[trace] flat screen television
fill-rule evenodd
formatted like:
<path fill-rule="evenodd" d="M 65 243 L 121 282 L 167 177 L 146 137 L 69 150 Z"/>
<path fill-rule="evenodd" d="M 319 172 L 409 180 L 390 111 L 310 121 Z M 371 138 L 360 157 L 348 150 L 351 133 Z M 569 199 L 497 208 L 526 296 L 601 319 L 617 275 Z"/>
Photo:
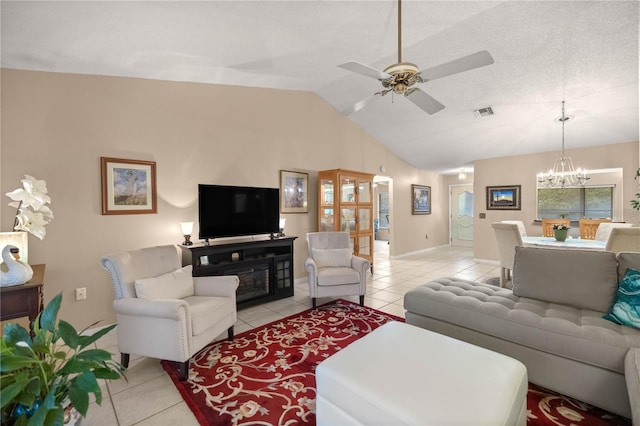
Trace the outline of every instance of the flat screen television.
<path fill-rule="evenodd" d="M 279 188 L 246 187 L 204 184 L 198 184 L 199 217 L 199 238 L 203 240 L 225 237 L 242 236 L 264 234 L 276 234 L 279 230 Z"/>

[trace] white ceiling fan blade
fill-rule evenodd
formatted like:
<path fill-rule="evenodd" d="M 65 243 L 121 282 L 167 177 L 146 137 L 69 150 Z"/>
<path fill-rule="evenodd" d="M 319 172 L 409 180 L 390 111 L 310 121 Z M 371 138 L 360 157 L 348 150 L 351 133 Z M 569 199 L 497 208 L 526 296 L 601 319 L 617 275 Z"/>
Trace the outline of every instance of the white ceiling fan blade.
<path fill-rule="evenodd" d="M 455 60 L 429 68 L 420 72 L 421 79 L 426 82 L 450 75 L 489 65 L 495 63 L 488 51 L 484 50 L 467 56 L 459 58 Z"/>
<path fill-rule="evenodd" d="M 346 116 L 350 115 L 362 109 L 378 95 L 378 93 L 372 95 L 370 95 L 364 98 L 357 102 L 352 106 L 342 111 L 342 114 Z"/>
<path fill-rule="evenodd" d="M 415 88 L 407 92 L 406 97 L 416 105 L 423 110 L 429 114 L 433 114 L 445 108 L 445 106 L 435 99 L 423 91 L 417 88 Z"/>
<path fill-rule="evenodd" d="M 337 66 L 338 67 L 360 74 L 380 80 L 384 80 L 391 77 L 391 75 L 364 64 L 359 63 L 354 61 L 351 61 L 343 64 Z"/>

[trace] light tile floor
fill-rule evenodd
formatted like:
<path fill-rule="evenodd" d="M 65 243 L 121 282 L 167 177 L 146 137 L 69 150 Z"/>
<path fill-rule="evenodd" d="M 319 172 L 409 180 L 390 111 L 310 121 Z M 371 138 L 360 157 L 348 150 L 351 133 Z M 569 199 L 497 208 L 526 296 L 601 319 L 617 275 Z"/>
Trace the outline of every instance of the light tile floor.
<path fill-rule="evenodd" d="M 83 426 L 141 425 L 180 426 L 198 425 L 197 421 L 157 359 L 132 356 L 129 367 L 126 372 L 127 381 L 123 380 L 105 382 L 102 387 L 103 399 L 101 405 L 91 404 Z M 387 242 L 376 241 L 374 260 L 374 273 L 369 279 L 365 305 L 404 318 L 403 299 L 405 292 L 433 278 L 453 276 L 482 281 L 486 278 L 499 276 L 499 267 L 497 263 L 474 260 L 471 248 L 441 247 L 396 259 L 389 259 Z M 292 297 L 240 310 L 235 328 L 237 334 L 310 308 L 306 281 L 295 285 L 295 295 Z M 115 354 L 114 359 L 119 360 L 115 331 L 99 340 L 99 346 Z M 357 296 L 343 298 L 357 302 Z M 319 305 L 332 299 L 318 299 Z M 219 339 L 226 338 L 226 334 Z"/>

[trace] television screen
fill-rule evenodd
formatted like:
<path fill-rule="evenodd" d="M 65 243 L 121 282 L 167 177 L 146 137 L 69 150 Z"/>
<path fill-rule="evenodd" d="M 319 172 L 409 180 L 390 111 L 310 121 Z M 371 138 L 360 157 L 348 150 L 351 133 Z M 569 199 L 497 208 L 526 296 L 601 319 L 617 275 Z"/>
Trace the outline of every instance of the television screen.
<path fill-rule="evenodd" d="M 199 206 L 199 238 L 202 239 L 275 233 L 279 232 L 279 188 L 263 188 L 199 184 L 198 192 Z"/>

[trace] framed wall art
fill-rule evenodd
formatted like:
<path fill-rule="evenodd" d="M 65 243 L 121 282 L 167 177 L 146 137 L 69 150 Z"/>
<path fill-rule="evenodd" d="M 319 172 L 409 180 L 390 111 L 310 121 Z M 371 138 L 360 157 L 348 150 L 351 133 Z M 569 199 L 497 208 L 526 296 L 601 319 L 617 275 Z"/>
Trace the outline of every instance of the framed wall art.
<path fill-rule="evenodd" d="M 412 183 L 412 214 L 416 215 L 421 214 L 431 214 L 431 190 L 430 186 L 416 185 Z"/>
<path fill-rule="evenodd" d="M 486 206 L 487 210 L 521 210 L 521 185 L 513 185 L 511 186 L 490 186 L 486 187 Z"/>
<path fill-rule="evenodd" d="M 280 213 L 308 213 L 308 173 L 280 170 Z"/>
<path fill-rule="evenodd" d="M 156 174 L 156 163 L 149 161 L 132 160 L 115 158 L 101 157 L 102 208 L 102 215 L 137 214 L 146 214 L 157 213 Z"/>

